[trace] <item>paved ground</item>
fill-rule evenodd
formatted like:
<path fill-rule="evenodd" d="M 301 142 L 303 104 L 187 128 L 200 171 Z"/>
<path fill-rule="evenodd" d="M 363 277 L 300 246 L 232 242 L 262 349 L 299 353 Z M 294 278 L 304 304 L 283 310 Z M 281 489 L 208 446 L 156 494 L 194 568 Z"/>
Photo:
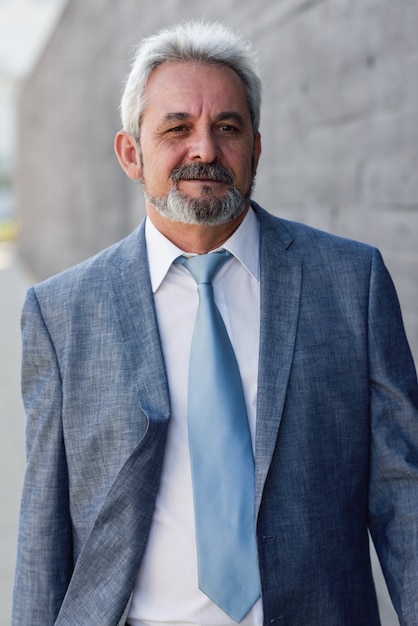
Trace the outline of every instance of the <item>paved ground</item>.
<path fill-rule="evenodd" d="M 27 288 L 32 282 L 27 273 L 23 271 L 12 247 L 8 247 L 0 244 L 0 501 L 1 505 L 0 526 L 0 626 L 9 626 L 15 556 L 19 502 L 24 470 L 24 415 L 20 397 L 19 381 L 20 371 L 20 335 L 19 324 L 20 312 Z M 400 626 L 390 603 L 381 573 L 374 556 L 375 575 L 382 617 L 382 626 Z"/>
<path fill-rule="evenodd" d="M 0 501 L 1 505 L 0 526 L 0 626 L 8 626 L 10 622 L 10 610 L 16 543 L 18 513 L 21 487 L 24 469 L 24 415 L 20 397 L 19 381 L 20 357 L 20 334 L 19 323 L 20 311 L 29 281 L 25 276 L 14 259 L 14 250 L 0 244 Z"/>

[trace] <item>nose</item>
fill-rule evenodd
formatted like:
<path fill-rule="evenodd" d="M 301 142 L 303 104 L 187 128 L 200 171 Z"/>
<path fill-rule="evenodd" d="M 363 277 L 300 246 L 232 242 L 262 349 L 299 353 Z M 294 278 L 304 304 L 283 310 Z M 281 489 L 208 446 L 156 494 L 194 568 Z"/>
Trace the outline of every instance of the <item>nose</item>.
<path fill-rule="evenodd" d="M 190 140 L 189 155 L 190 160 L 199 160 L 206 163 L 211 163 L 215 161 L 219 155 L 219 151 L 216 139 L 210 129 L 205 129 L 194 133 Z"/>

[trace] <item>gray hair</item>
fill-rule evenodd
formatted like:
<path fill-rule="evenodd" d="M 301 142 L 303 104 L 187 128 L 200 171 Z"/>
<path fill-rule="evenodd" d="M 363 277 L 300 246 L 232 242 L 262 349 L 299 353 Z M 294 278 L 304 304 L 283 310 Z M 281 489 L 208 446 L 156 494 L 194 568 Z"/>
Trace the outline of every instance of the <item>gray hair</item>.
<path fill-rule="evenodd" d="M 141 118 L 146 106 L 145 91 L 148 80 L 153 71 L 164 62 L 176 62 L 180 63 L 193 62 L 224 65 L 234 70 L 241 78 L 245 87 L 254 133 L 258 132 L 260 121 L 261 93 L 261 82 L 258 71 L 256 54 L 250 42 L 244 41 L 231 30 L 218 23 L 200 20 L 181 23 L 173 27 L 166 28 L 142 41 L 138 46 L 122 98 L 120 107 L 123 130 L 138 138 L 140 133 Z"/>

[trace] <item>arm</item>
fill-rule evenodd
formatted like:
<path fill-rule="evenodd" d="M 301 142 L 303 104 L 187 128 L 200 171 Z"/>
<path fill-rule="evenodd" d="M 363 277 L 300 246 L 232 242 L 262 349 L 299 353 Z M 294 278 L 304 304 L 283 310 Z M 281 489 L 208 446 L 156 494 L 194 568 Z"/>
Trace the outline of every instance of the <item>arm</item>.
<path fill-rule="evenodd" d="M 22 370 L 22 392 L 27 418 L 27 465 L 21 506 L 12 626 L 50 626 L 54 623 L 67 588 L 72 569 L 72 540 L 68 496 L 68 479 L 61 418 L 62 399 L 60 371 L 54 347 L 43 319 L 34 289 L 28 292 L 22 315 L 22 337 L 23 347 Z"/>
<path fill-rule="evenodd" d="M 418 390 L 416 373 L 405 335 L 398 302 L 392 282 L 383 264 L 380 255 L 376 252 L 372 270 L 370 288 L 369 321 L 370 388 L 371 434 L 370 485 L 369 496 L 369 524 L 372 536 L 401 626 L 415 626 L 418 622 Z"/>

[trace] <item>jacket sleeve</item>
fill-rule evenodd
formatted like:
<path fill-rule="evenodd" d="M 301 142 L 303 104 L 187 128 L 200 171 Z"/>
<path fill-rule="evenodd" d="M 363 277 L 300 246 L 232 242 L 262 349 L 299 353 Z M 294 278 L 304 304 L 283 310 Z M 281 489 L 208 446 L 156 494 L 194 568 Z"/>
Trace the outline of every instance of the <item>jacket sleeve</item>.
<path fill-rule="evenodd" d="M 404 330 L 399 305 L 393 284 L 380 256 L 376 250 L 371 273 L 369 308 L 369 351 L 371 435 L 369 505 L 369 527 L 394 606 L 398 614 L 401 626 L 415 626 L 418 622 L 418 389 L 416 373 Z"/>
<path fill-rule="evenodd" d="M 68 495 L 68 477 L 61 416 L 62 396 L 60 370 L 53 344 L 43 319 L 34 289 L 28 291 L 22 315 L 22 392 L 27 418 L 26 434 L 27 444 L 27 465 L 21 507 L 12 620 L 12 626 L 50 626 L 54 623 L 67 588 L 72 569 L 72 537 Z"/>

